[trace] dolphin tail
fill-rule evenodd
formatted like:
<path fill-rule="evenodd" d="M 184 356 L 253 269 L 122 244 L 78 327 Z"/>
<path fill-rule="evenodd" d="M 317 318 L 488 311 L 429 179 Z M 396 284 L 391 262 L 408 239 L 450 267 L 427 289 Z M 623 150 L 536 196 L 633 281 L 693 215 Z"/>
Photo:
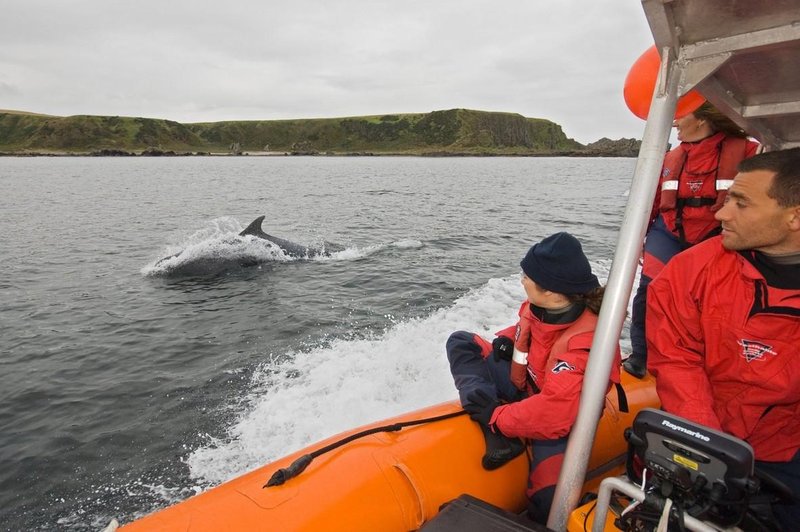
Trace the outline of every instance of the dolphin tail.
<path fill-rule="evenodd" d="M 243 236 L 250 235 L 265 239 L 269 237 L 261 228 L 265 216 L 262 215 L 256 219 L 241 232 L 240 231 L 239 236 Z"/>

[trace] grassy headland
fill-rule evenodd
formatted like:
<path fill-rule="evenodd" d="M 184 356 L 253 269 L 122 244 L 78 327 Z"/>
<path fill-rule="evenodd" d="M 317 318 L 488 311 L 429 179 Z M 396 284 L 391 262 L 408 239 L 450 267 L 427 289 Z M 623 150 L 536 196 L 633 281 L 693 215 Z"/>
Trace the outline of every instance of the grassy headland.
<path fill-rule="evenodd" d="M 596 156 L 600 155 L 635 156 L 639 142 L 629 138 L 618 141 L 604 140 L 585 146 L 565 136 L 560 125 L 545 119 L 527 118 L 517 114 L 453 109 L 426 113 L 337 118 L 257 121 L 231 121 L 184 124 L 168 120 L 133 117 L 79 115 L 64 117 L 0 110 L 0 153 L 8 155 L 41 154 L 80 154 L 125 155 L 179 153 L 256 153 L 346 155 L 505 155 L 551 156 L 556 155 Z"/>

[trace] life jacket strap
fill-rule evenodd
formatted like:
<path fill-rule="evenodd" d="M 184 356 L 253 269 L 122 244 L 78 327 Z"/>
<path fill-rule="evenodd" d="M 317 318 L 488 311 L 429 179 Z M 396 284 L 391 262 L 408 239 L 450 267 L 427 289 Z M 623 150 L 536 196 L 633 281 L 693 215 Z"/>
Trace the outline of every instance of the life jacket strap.
<path fill-rule="evenodd" d="M 677 198 L 676 203 L 677 208 L 681 209 L 684 207 L 697 207 L 710 206 L 715 204 L 717 198 L 716 197 L 704 197 L 682 198 Z"/>
<path fill-rule="evenodd" d="M 629 413 L 629 407 L 626 394 L 623 386 L 619 383 L 614 383 L 617 393 L 618 399 L 618 403 L 619 411 L 623 413 Z"/>

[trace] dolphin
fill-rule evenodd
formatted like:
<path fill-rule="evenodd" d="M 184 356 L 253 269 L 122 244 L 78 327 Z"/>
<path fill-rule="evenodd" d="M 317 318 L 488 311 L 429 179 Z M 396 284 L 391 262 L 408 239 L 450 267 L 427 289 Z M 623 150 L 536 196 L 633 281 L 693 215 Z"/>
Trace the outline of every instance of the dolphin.
<path fill-rule="evenodd" d="M 182 253 L 177 254 L 162 258 L 157 262 L 155 266 L 164 268 L 163 270 L 151 273 L 151 275 L 159 277 L 214 277 L 222 274 L 240 270 L 247 267 L 256 266 L 264 261 L 257 258 L 247 256 L 230 258 L 212 257 L 202 257 L 183 261 L 174 266 L 168 265 L 164 265 L 163 263 L 180 255 Z"/>
<path fill-rule="evenodd" d="M 209 276 L 218 275 L 226 271 L 255 266 L 270 259 L 246 249 L 236 251 L 236 246 L 244 245 L 243 237 L 250 236 L 265 240 L 277 246 L 288 256 L 299 259 L 307 259 L 323 256 L 328 256 L 345 248 L 335 244 L 325 243 L 319 247 L 306 246 L 267 234 L 261 228 L 265 216 L 260 216 L 235 237 L 223 240 L 222 243 L 231 248 L 230 256 L 226 253 L 187 258 L 174 264 L 166 263 L 182 255 L 185 250 L 160 259 L 153 265 L 164 269 L 154 274 L 161 276 Z"/>
<path fill-rule="evenodd" d="M 262 215 L 254 220 L 250 225 L 238 234 L 243 237 L 249 235 L 269 241 L 278 246 L 285 254 L 295 258 L 311 258 L 319 256 L 329 256 L 333 253 L 344 250 L 344 248 L 335 244 L 326 242 L 320 247 L 309 247 L 267 234 L 262 229 L 262 224 L 265 217 Z"/>

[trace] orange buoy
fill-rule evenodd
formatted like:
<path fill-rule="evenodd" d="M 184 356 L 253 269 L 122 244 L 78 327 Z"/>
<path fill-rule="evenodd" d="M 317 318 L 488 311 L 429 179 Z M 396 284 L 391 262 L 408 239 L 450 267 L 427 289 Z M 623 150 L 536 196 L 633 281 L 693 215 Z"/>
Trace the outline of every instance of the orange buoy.
<path fill-rule="evenodd" d="M 633 114 L 642 119 L 646 119 L 649 111 L 657 77 L 661 62 L 658 50 L 655 45 L 645 51 L 634 63 L 626 76 L 623 93 L 626 104 Z M 693 89 L 677 100 L 675 115 L 676 119 L 694 111 L 707 100 L 700 93 Z"/>

